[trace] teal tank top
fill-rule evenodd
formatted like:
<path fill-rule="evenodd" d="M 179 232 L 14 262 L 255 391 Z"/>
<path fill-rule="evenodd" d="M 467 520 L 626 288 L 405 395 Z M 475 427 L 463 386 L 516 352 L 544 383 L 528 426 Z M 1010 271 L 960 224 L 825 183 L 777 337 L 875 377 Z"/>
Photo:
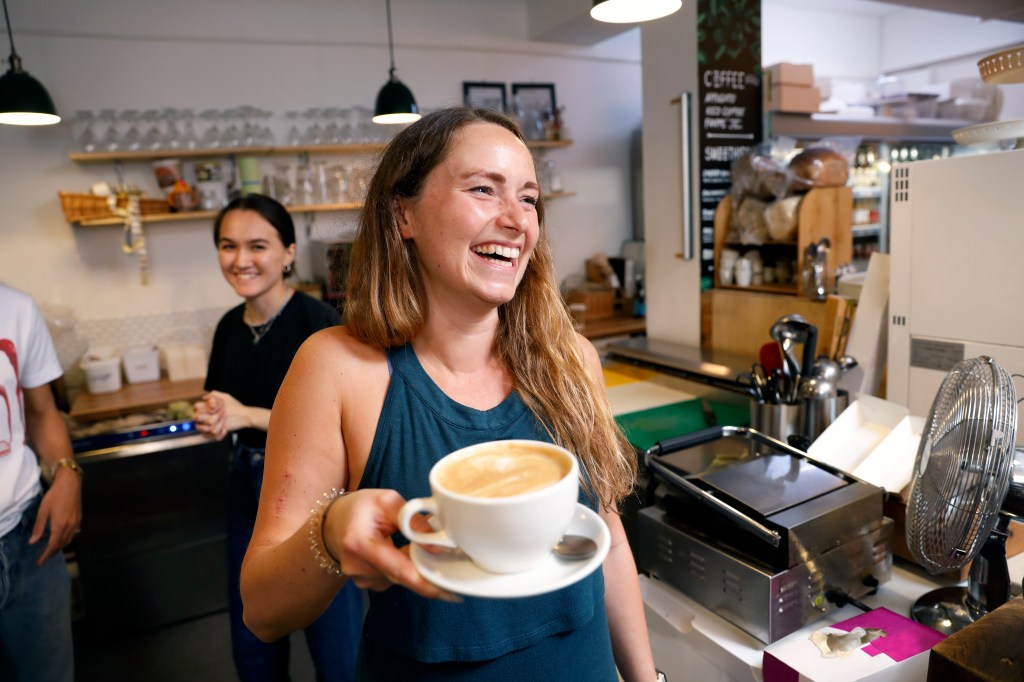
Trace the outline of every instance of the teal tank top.
<path fill-rule="evenodd" d="M 555 592 L 523 599 L 486 599 L 466 597 L 461 605 L 425 599 L 398 585 L 383 592 L 369 592 L 370 604 L 364 628 L 364 657 L 360 669 L 381 671 L 380 676 L 367 674 L 364 679 L 387 679 L 382 673 L 399 664 L 406 675 L 418 664 L 482 662 L 505 657 L 515 660 L 520 679 L 531 679 L 527 671 L 531 667 L 545 675 L 583 657 L 598 665 L 605 673 L 595 678 L 593 668 L 583 680 L 616 679 L 604 608 L 604 583 L 601 569 L 576 584 Z M 515 392 L 494 408 L 482 412 L 451 400 L 427 375 L 409 344 L 388 350 L 390 382 L 360 488 L 394 488 L 407 499 L 430 496 L 428 473 L 435 462 L 450 452 L 482 441 L 518 438 L 551 441 L 544 428 Z M 409 543 L 399 531 L 392 536 L 398 547 Z M 594 509 L 594 503 L 581 492 L 580 502 Z M 530 660 L 529 651 L 544 652 L 540 660 Z M 561 650 L 557 642 L 572 646 L 570 651 Z M 573 631 L 588 633 L 573 638 Z"/>

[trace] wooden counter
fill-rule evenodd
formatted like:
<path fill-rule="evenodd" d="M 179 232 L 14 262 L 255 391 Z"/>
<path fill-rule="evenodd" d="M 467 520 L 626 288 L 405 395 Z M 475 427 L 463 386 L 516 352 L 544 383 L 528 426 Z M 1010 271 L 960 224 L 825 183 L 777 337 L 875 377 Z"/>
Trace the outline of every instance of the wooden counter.
<path fill-rule="evenodd" d="M 637 318 L 625 313 L 617 313 L 610 317 L 602 319 L 586 321 L 581 333 L 590 340 L 616 336 L 633 335 L 645 333 L 646 325 L 644 318 Z"/>
<path fill-rule="evenodd" d="M 127 382 L 120 391 L 101 394 L 92 394 L 85 392 L 74 398 L 69 415 L 78 422 L 85 422 L 122 416 L 133 413 L 165 407 L 168 403 L 181 400 L 194 401 L 202 396 L 204 379 L 196 379 L 173 382 L 165 377 L 158 381 L 133 384 Z"/>

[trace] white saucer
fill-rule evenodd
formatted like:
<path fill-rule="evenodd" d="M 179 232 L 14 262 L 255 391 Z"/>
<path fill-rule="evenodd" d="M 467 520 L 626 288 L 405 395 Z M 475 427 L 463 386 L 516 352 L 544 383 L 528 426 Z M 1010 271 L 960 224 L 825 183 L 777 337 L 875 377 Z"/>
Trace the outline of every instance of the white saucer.
<path fill-rule="evenodd" d="M 606 525 L 595 512 L 582 505 L 577 505 L 577 511 L 567 529 L 566 534 L 582 535 L 592 539 L 599 545 L 594 556 L 584 561 L 570 561 L 561 559 L 552 553 L 536 568 L 518 574 L 497 574 L 488 572 L 480 568 L 461 552 L 455 551 L 431 554 L 415 543 L 411 546 L 410 557 L 420 574 L 431 583 L 457 594 L 469 596 L 495 598 L 515 598 L 539 595 L 566 587 L 582 579 L 599 567 L 610 549 L 610 534 Z"/>

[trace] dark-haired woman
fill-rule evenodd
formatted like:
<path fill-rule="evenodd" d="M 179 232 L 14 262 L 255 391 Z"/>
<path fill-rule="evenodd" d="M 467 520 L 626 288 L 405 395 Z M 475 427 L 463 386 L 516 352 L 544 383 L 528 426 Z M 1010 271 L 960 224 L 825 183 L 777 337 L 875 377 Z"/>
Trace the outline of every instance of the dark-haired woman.
<path fill-rule="evenodd" d="M 286 285 L 285 278 L 292 272 L 296 249 L 294 224 L 286 208 L 267 196 L 251 194 L 232 201 L 218 215 L 214 224 L 214 239 L 223 276 L 245 303 L 228 311 L 216 326 L 205 385 L 207 393 L 195 406 L 197 428 L 218 440 L 230 433 L 233 441 L 228 497 L 229 599 L 233 659 L 242 682 L 289 680 L 289 644 L 287 636 L 269 644 L 258 640 L 242 623 L 239 581 L 242 560 L 253 531 L 261 487 L 270 410 L 297 349 L 313 332 L 339 324 L 338 312 L 327 305 Z M 363 611 L 361 592 L 354 585 L 339 592 L 322 615 L 304 630 L 319 680 L 352 680 Z"/>

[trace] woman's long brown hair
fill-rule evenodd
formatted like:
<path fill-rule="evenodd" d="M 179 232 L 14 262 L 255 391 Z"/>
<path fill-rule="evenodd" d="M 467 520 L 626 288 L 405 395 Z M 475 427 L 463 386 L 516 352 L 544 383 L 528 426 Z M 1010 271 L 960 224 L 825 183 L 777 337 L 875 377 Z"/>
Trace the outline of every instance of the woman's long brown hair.
<path fill-rule="evenodd" d="M 512 300 L 499 307 L 499 325 L 495 350 L 504 363 L 522 400 L 548 430 L 554 441 L 577 454 L 593 492 L 609 509 L 632 491 L 637 471 L 637 457 L 615 422 L 605 394 L 589 370 L 566 307 L 556 285 L 551 247 L 544 224 L 543 200 L 536 204 L 541 233 L 523 278 Z M 515 121 L 499 112 L 483 109 L 450 108 L 431 113 L 398 134 L 384 151 L 369 187 L 352 253 L 347 289 L 346 323 L 352 336 L 380 350 L 410 342 L 423 328 L 428 314 L 427 300 L 413 242 L 401 239 L 396 213 L 397 199 L 417 197 L 428 174 L 443 161 L 456 134 L 471 123 L 488 123 L 501 126 L 526 143 Z"/>

